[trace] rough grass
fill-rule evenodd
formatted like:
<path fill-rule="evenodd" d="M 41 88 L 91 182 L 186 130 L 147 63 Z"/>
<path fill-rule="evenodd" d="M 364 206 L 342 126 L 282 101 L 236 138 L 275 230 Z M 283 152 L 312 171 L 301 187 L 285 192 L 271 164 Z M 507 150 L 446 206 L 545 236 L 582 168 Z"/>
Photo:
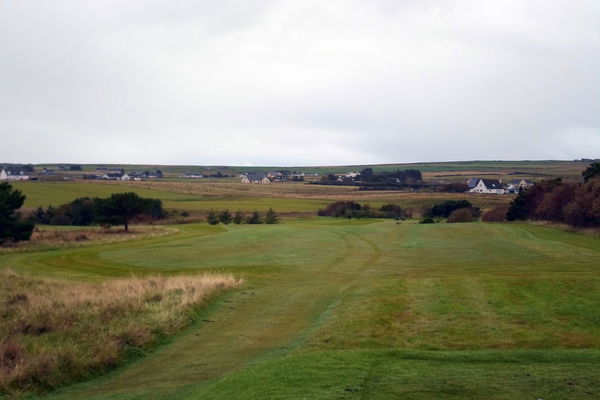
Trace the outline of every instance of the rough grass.
<path fill-rule="evenodd" d="M 242 282 L 231 275 L 221 274 L 208 274 L 192 276 L 133 278 L 112 280 L 99 284 L 84 283 L 34 278 L 5 271 L 0 273 L 0 394 L 16 394 L 33 390 L 46 390 L 105 371 L 112 369 L 129 356 L 142 352 L 158 342 L 189 325 L 199 307 L 217 292 L 239 286 Z"/>
<path fill-rule="evenodd" d="M 101 227 L 48 226 L 36 226 L 30 240 L 13 243 L 6 243 L 0 246 L 0 254 L 9 252 L 20 251 L 27 251 L 51 249 L 97 244 L 104 243 L 108 243 L 154 237 L 175 233 L 177 229 L 161 226 L 144 226 L 138 225 L 126 231 L 122 228 L 116 227 L 105 228 Z"/>

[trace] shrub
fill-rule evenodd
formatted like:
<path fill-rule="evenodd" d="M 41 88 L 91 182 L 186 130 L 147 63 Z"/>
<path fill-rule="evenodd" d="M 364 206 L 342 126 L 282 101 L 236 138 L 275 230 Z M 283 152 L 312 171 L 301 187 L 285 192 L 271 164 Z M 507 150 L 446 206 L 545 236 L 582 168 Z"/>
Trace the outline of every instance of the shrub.
<path fill-rule="evenodd" d="M 429 212 L 429 217 L 439 217 L 448 218 L 453 211 L 464 208 L 473 208 L 472 204 L 467 200 L 449 200 L 442 203 L 433 206 Z"/>
<path fill-rule="evenodd" d="M 462 208 L 452 211 L 446 222 L 450 223 L 471 222 L 472 222 L 474 217 L 473 216 L 473 210 L 470 208 Z"/>
<path fill-rule="evenodd" d="M 394 204 L 388 204 L 381 206 L 379 210 L 381 212 L 381 216 L 385 218 L 399 218 L 404 217 L 407 215 L 405 211 L 399 206 Z"/>
<path fill-rule="evenodd" d="M 503 222 L 507 220 L 507 216 L 508 206 L 501 206 L 494 208 L 487 211 L 482 215 L 482 221 L 487 222 Z"/>
<path fill-rule="evenodd" d="M 353 216 L 357 216 L 357 212 L 361 210 L 361 205 L 352 201 L 340 201 L 329 204 L 325 209 L 321 209 L 317 212 L 319 216 L 332 216 L 337 218 L 340 217 L 346 217 L 350 218 Z"/>
<path fill-rule="evenodd" d="M 435 220 L 433 218 L 429 217 L 425 217 L 418 222 L 421 224 L 431 224 L 435 223 Z"/>

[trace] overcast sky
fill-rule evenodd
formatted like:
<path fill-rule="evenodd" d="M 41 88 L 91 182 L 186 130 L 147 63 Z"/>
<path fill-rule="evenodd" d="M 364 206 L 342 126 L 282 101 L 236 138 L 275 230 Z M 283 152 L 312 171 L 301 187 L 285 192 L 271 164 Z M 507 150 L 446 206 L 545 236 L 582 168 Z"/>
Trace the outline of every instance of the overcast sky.
<path fill-rule="evenodd" d="M 33 0 L 7 0 L 0 2 L 0 162 L 154 163 L 212 165 L 321 165 L 487 159 L 569 159 L 600 156 L 600 0 L 483 0 L 279 1 Z"/>

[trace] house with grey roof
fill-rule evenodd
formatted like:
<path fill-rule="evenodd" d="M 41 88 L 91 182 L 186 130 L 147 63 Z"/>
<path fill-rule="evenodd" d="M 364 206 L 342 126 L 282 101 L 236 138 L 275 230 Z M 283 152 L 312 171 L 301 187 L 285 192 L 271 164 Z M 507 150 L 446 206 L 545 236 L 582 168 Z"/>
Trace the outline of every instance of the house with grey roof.
<path fill-rule="evenodd" d="M 502 184 L 501 180 L 491 179 L 479 179 L 477 185 L 473 188 L 468 191 L 474 193 L 499 194 L 504 194 L 505 190 Z"/>

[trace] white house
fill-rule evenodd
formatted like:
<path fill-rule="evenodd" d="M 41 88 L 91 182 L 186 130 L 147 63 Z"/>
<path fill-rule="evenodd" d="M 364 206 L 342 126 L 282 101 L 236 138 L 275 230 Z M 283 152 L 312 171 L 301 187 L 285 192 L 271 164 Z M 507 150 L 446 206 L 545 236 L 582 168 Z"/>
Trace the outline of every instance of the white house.
<path fill-rule="evenodd" d="M 0 170 L 0 180 L 8 181 L 12 181 L 29 180 L 29 175 L 27 175 L 22 171 L 13 171 L 5 169 Z"/>
<path fill-rule="evenodd" d="M 486 179 L 479 179 L 477 185 L 473 188 L 468 191 L 474 193 L 501 194 L 505 194 L 505 191 L 500 180 Z"/>
<path fill-rule="evenodd" d="M 124 181 L 128 181 L 131 180 L 130 174 L 129 176 L 126 172 L 125 174 L 123 174 L 120 178 L 120 180 Z"/>
<path fill-rule="evenodd" d="M 242 175 L 241 183 L 256 183 L 267 184 L 271 182 L 267 176 L 263 174 L 255 173 L 248 173 L 244 175 Z"/>

